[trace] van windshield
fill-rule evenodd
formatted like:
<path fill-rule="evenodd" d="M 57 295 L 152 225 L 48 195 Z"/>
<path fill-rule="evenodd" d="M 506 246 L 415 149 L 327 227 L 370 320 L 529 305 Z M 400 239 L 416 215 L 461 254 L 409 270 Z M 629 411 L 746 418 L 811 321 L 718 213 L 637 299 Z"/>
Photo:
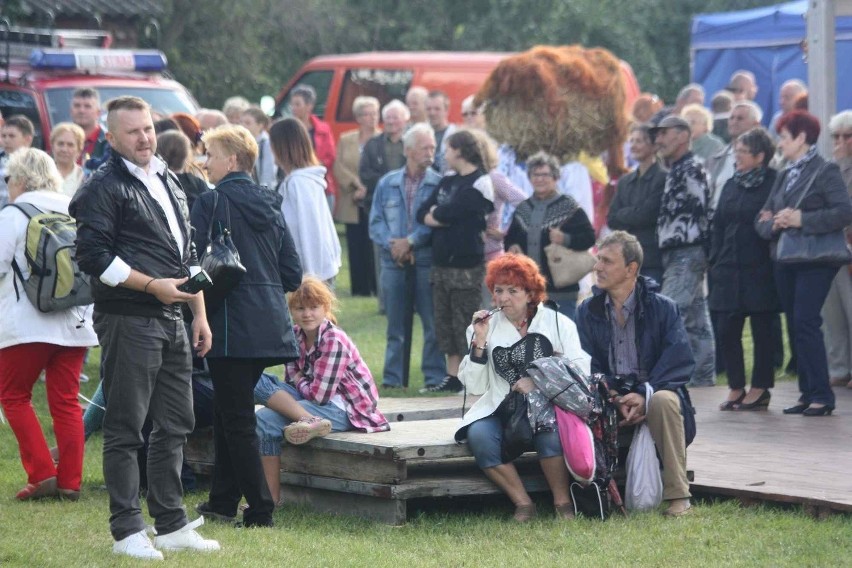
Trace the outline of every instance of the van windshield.
<path fill-rule="evenodd" d="M 198 110 L 197 105 L 186 92 L 164 88 L 103 87 L 99 87 L 95 85 L 100 97 L 102 109 L 107 101 L 118 96 L 137 96 L 148 102 L 154 111 L 164 115 L 170 115 L 176 112 L 183 112 L 195 115 Z M 71 99 L 75 88 L 55 88 L 45 90 L 45 99 L 48 109 L 51 125 L 71 120 L 70 113 Z"/>

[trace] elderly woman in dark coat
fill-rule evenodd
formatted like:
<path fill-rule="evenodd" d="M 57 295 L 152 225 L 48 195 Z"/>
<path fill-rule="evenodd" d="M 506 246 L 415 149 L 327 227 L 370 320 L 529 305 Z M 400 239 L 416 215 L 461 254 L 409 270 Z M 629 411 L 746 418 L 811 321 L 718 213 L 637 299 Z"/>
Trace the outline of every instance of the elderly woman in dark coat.
<path fill-rule="evenodd" d="M 574 320 L 579 289 L 579 283 L 558 288 L 554 285 L 544 249 L 548 244 L 553 243 L 577 251 L 584 251 L 593 246 L 595 241 L 594 230 L 586 213 L 572 197 L 560 193 L 557 184 L 560 177 L 560 165 L 557 158 L 540 151 L 527 160 L 527 170 L 533 189 L 533 195 L 518 205 L 504 241 L 507 251 L 527 255 L 535 261 L 547 282 L 547 296 L 558 304 L 560 312 Z"/>
<path fill-rule="evenodd" d="M 274 504 L 263 473 L 255 429 L 254 388 L 266 367 L 295 360 L 299 354 L 284 293 L 298 289 L 302 276 L 300 261 L 280 209 L 281 196 L 253 183 L 250 173 L 259 151 L 254 137 L 243 126 L 225 125 L 207 132 L 203 140 L 207 148 L 206 171 L 216 190 L 200 195 L 193 206 L 191 218 L 196 246 L 199 251 L 206 250 L 208 229 L 213 224 L 213 239 L 230 223 L 233 241 L 247 270 L 241 281 L 224 299 L 223 305 L 208 315 L 213 335 L 213 346 L 207 356 L 214 387 L 214 441 L 216 458 L 208 501 L 197 506 L 198 512 L 212 518 L 234 520 L 240 499 L 244 495 L 250 507 L 243 514 L 244 526 L 271 526 Z"/>
<path fill-rule="evenodd" d="M 776 172 L 767 167 L 775 152 L 770 134 L 760 126 L 741 135 L 735 143 L 735 175 L 724 185 L 713 221 L 709 277 L 711 281 L 709 304 L 719 323 L 719 343 L 727 372 L 730 391 L 727 400 L 720 405 L 720 410 L 762 410 L 768 407 L 774 382 L 771 329 L 773 314 L 780 311 L 768 241 L 761 238 L 754 228 L 754 219 L 767 200 L 776 178 Z M 754 347 L 754 360 L 750 390 L 746 394 L 742 332 L 746 316 L 750 318 Z"/>
<path fill-rule="evenodd" d="M 838 167 L 819 156 L 815 145 L 820 132 L 819 120 L 806 111 L 794 110 L 782 116 L 777 123 L 780 150 L 788 165 L 779 177 L 756 222 L 756 228 L 763 238 L 774 241 L 773 251 L 783 231 L 799 229 L 806 235 L 827 235 L 834 232 L 841 233 L 852 220 L 852 205 Z M 793 264 L 776 263 L 775 278 L 783 309 L 792 328 L 796 349 L 800 398 L 797 404 L 783 410 L 785 414 L 802 414 L 806 416 L 829 416 L 835 407 L 835 396 L 829 384 L 826 352 L 822 333 L 820 312 L 833 280 L 839 269 L 839 264 L 823 262 L 804 262 Z"/>

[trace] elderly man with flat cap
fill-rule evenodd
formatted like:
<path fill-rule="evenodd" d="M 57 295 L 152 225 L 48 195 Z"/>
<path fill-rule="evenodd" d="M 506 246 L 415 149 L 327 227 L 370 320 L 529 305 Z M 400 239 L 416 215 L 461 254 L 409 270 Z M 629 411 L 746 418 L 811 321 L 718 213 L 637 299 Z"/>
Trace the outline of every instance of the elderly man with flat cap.
<path fill-rule="evenodd" d="M 659 154 L 669 165 L 657 226 L 658 243 L 663 256 L 663 283 L 661 293 L 675 301 L 683 319 L 695 360 L 695 369 L 689 384 L 693 386 L 711 386 L 715 384 L 715 352 L 713 335 L 705 293 L 704 284 L 708 261 L 705 247 L 709 238 L 708 204 L 709 190 L 707 178 L 703 167 L 690 150 L 690 126 L 684 119 L 677 116 L 668 116 L 651 129 Z"/>

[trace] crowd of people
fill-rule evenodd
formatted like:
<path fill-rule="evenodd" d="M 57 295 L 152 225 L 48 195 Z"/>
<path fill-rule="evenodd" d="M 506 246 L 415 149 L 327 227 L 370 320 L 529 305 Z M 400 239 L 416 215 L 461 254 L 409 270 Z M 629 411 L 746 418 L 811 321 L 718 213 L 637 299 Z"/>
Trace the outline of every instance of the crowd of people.
<path fill-rule="evenodd" d="M 377 406 L 379 390 L 408 387 L 413 313 L 423 325 L 422 393 L 469 393 L 482 395 L 464 417 L 455 438 L 468 443 L 479 467 L 515 503 L 514 519 L 524 523 L 538 514 L 511 460 L 501 453 L 500 405 L 510 392 L 522 394 L 528 405 L 536 450 L 560 518 L 574 517 L 566 467 L 551 405 L 524 373 L 532 359 L 557 355 L 607 377 L 625 428 L 647 422 L 661 461 L 666 515 L 680 516 L 691 512 L 685 450 L 695 431 L 687 387 L 713 386 L 718 372 L 727 372 L 729 392 L 721 411 L 764 410 L 770 403 L 776 369 L 784 366 L 781 314 L 786 320 L 791 355 L 787 370 L 798 375 L 800 400 L 782 412 L 812 417 L 830 415 L 836 406 L 832 388 L 852 384 L 852 266 L 842 253 L 852 240 L 852 110 L 839 113 L 827 124 L 835 152 L 830 161 L 816 151 L 822 125 L 806 109 L 807 87 L 799 80 L 781 86 L 781 107 L 764 129 L 753 74 L 741 70 L 706 109 L 702 86 L 687 84 L 670 107 L 650 93 L 636 99 L 628 141 L 628 164 L 606 164 L 606 156 L 565 160 L 542 151 L 526 157 L 490 138 L 483 108 L 463 100 L 464 125 L 450 124 L 448 95 L 413 86 L 404 101 L 358 96 L 351 105 L 358 127 L 335 141 L 330 128 L 314 111 L 318 95 L 308 84 L 295 86 L 288 102 L 293 117 L 272 121 L 261 109 L 236 96 L 218 110 L 162 116 L 137 97 L 119 97 L 106 103 L 106 125 L 96 90 L 74 91 L 70 122 L 57 124 L 50 135 L 52 157 L 33 147 L 34 125 L 23 115 L 6 117 L 2 132 L 0 224 L 0 404 L 17 438 L 27 482 L 17 499 L 79 498 L 85 437 L 77 397 L 86 349 L 100 344 L 104 477 L 109 495 L 113 552 L 141 558 L 162 559 L 161 550 L 218 550 L 219 544 L 197 533 L 204 518 L 234 523 L 243 497 L 243 526 L 271 526 L 279 499 L 280 443 L 301 444 L 334 431 L 382 432 L 390 428 Z M 31 276 L 25 249 L 31 208 L 76 219 L 76 262 L 90 280 L 93 303 L 44 313 L 19 290 Z M 182 505 L 182 448 L 194 425 L 192 368 L 210 370 L 215 461 L 208 500 L 197 507 L 200 518 L 190 522 Z M 342 249 L 334 222 L 345 224 L 352 296 L 376 296 L 387 323 L 384 369 L 379 384 L 334 315 Z M 211 296 L 186 288 L 214 243 L 228 241 L 246 272 L 233 288 Z M 51 452 L 30 403 L 34 384 L 43 370 L 58 446 Z M 550 259 L 554 249 L 580 256 L 597 246 L 589 268 L 566 282 Z M 146 497 L 157 535 L 149 539 L 140 508 L 140 468 L 147 468 Z M 747 389 L 742 334 L 748 318 L 754 342 L 752 377 Z M 823 254 L 830 241 L 843 243 L 833 256 Z M 145 443 L 148 463 L 141 466 L 136 451 Z M 264 371 L 284 363 L 281 379 Z M 627 376 L 629 393 L 615 388 Z"/>

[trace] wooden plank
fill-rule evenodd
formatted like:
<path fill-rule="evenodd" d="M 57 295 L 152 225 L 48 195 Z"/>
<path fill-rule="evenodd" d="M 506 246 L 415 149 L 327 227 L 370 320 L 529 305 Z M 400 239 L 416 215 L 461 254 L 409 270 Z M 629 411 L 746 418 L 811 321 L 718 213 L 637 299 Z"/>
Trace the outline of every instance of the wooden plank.
<path fill-rule="evenodd" d="M 407 479 L 407 469 L 404 461 L 398 460 L 373 459 L 371 456 L 328 451 L 310 446 L 293 446 L 286 444 L 282 447 L 281 462 L 281 469 L 288 472 L 318 475 L 379 483 L 398 483 Z"/>
<path fill-rule="evenodd" d="M 331 491 L 340 493 L 361 495 L 384 499 L 401 500 L 416 498 L 454 497 L 461 496 L 498 494 L 503 492 L 487 478 L 480 470 L 466 475 L 449 476 L 445 474 L 412 478 L 401 484 L 381 484 L 318 476 L 282 472 L 281 477 L 282 485 Z M 540 471 L 536 474 L 527 472 L 522 475 L 522 481 L 529 492 L 550 491 L 546 480 Z"/>
<path fill-rule="evenodd" d="M 418 459 L 427 460 L 471 456 L 470 452 L 466 444 L 457 444 L 454 439 L 454 435 L 460 423 L 460 419 L 435 420 L 393 423 L 390 431 L 366 434 L 359 432 L 347 432 L 333 433 L 325 437 L 312 440 L 310 444 L 317 449 L 372 456 L 377 459 L 401 460 Z"/>
<path fill-rule="evenodd" d="M 765 412 L 719 412 L 717 407 L 727 394 L 726 387 L 691 389 L 691 395 L 697 410 L 698 435 L 688 451 L 688 466 L 695 471 L 694 490 L 749 499 L 799 504 L 841 511 L 852 511 L 852 452 L 846 451 L 842 442 L 852 437 L 852 389 L 835 388 L 837 403 L 836 416 L 821 418 L 808 418 L 796 415 L 784 415 L 780 410 L 795 403 L 799 395 L 796 382 L 779 382 L 774 389 L 770 409 Z"/>
<path fill-rule="evenodd" d="M 442 397 L 419 397 L 397 398 L 386 397 L 379 400 L 378 408 L 390 422 L 429 420 L 452 418 L 460 419 L 462 415 L 463 396 L 444 396 Z M 468 396 L 466 402 L 467 410 L 481 397 L 477 396 Z"/>
<path fill-rule="evenodd" d="M 282 485 L 282 495 L 287 502 L 309 507 L 314 511 L 337 515 L 350 515 L 396 526 L 406 524 L 407 504 L 405 500 L 379 498 L 367 495 L 334 491 L 300 486 Z"/>

